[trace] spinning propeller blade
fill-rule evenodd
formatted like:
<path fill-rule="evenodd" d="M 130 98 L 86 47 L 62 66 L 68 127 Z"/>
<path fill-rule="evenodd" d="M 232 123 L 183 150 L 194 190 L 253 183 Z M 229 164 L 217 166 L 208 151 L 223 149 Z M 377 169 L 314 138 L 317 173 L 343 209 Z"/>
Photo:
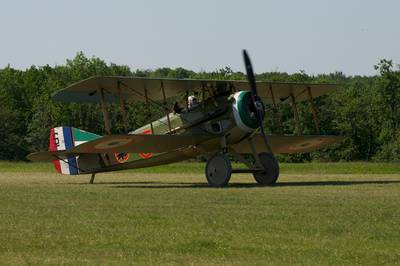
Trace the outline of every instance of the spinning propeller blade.
<path fill-rule="evenodd" d="M 264 105 L 260 97 L 258 96 L 255 78 L 251 62 L 248 54 L 246 50 L 243 50 L 243 55 L 247 76 L 248 82 L 249 84 L 253 102 L 256 110 L 256 115 L 257 119 L 260 129 L 262 135 L 264 139 L 264 142 L 268 151 L 272 154 L 272 150 L 270 146 L 264 130 L 263 123 L 263 122 L 265 115 Z"/>

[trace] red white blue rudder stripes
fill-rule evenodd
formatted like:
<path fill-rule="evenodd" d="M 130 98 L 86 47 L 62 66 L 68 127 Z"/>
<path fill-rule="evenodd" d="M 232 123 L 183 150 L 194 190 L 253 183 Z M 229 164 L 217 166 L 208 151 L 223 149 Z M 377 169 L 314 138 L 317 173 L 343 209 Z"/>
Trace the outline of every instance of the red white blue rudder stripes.
<path fill-rule="evenodd" d="M 50 138 L 50 143 L 49 150 L 52 151 L 67 150 L 73 148 L 75 145 L 74 141 L 73 132 L 72 133 L 73 128 L 69 127 L 58 127 L 51 129 Z M 56 169 L 58 173 L 70 175 L 75 175 L 79 174 L 77 161 L 76 157 L 71 156 L 67 158 L 62 160 L 54 160 L 53 162 Z"/>

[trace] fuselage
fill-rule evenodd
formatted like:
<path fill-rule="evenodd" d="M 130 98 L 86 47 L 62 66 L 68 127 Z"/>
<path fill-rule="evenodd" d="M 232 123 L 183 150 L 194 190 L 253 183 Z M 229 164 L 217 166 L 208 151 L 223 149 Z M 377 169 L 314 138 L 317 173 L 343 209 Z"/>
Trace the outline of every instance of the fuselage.
<path fill-rule="evenodd" d="M 205 135 L 213 136 L 214 139 L 199 146 L 208 152 L 212 152 L 217 149 L 220 149 L 220 145 L 214 145 L 220 142 L 219 136 L 226 136 L 226 144 L 233 144 L 242 140 L 257 128 L 257 124 L 251 102 L 250 92 L 246 91 L 241 91 L 229 96 L 224 95 L 203 101 L 191 108 L 184 108 L 179 112 L 172 112 L 165 116 L 141 127 L 129 133 L 132 134 L 154 134 L 158 135 L 162 134 Z M 146 159 L 157 154 L 141 154 L 136 155 L 132 154 L 132 159 Z"/>
<path fill-rule="evenodd" d="M 230 95 L 225 95 L 210 97 L 191 107 L 180 108 L 178 112 L 171 112 L 164 116 L 129 133 L 130 134 L 153 134 L 157 135 L 170 134 L 197 136 L 195 135 L 210 136 L 209 140 L 202 143 L 195 147 L 191 147 L 173 152 L 174 154 L 169 162 L 178 161 L 182 159 L 192 158 L 202 154 L 212 153 L 222 150 L 224 145 L 228 145 L 237 143 L 241 141 L 251 134 L 257 127 L 257 123 L 252 105 L 250 92 L 246 91 L 240 91 Z M 168 154 L 172 154 L 171 152 L 165 153 L 144 153 L 124 153 L 106 154 L 102 155 L 103 166 L 97 163 L 98 157 L 94 155 L 90 155 L 82 156 L 78 159 L 78 163 L 91 171 L 115 170 L 153 166 L 168 162 Z M 160 156 L 160 160 L 156 159 Z"/>

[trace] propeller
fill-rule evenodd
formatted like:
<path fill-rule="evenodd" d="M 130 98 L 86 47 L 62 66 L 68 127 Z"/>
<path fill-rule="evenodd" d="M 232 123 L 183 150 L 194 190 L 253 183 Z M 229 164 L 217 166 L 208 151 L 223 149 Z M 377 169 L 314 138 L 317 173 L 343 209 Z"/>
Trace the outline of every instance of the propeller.
<path fill-rule="evenodd" d="M 263 122 L 265 115 L 264 105 L 261 99 L 258 95 L 257 90 L 254 74 L 250 58 L 246 50 L 243 50 L 243 56 L 249 85 L 253 102 L 256 110 L 256 116 L 260 130 L 264 140 L 265 145 L 268 151 L 272 154 L 272 150 L 264 130 L 263 123 Z"/>

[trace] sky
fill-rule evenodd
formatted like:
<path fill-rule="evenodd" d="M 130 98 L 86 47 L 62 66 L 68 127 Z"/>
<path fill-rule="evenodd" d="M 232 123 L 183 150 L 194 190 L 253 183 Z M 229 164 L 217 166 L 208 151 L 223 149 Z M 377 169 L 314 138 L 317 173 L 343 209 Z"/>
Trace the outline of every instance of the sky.
<path fill-rule="evenodd" d="M 303 70 L 310 75 L 340 71 L 348 75 L 372 75 L 377 74 L 373 67 L 382 58 L 393 60 L 396 64 L 400 63 L 400 0 L 305 0 L 301 1 L 291 0 L 249 0 L 245 1 L 229 0 L 158 0 L 135 1 L 121 0 L 108 1 L 100 0 L 0 0 L 0 69 L 9 64 L 13 68 L 24 69 L 34 65 L 61 65 L 81 51 L 88 57 L 96 56 L 108 62 L 129 66 L 133 69 L 153 69 L 163 67 L 182 67 L 196 71 L 211 71 L 228 66 L 234 70 L 244 72 L 241 50 L 248 49 L 257 73 L 275 71 L 293 73 Z"/>

